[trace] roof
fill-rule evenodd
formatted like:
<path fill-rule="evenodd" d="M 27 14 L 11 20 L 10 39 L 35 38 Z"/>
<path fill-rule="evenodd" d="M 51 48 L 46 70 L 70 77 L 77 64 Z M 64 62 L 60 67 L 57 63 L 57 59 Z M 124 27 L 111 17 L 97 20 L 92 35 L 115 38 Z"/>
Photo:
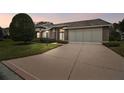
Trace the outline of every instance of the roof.
<path fill-rule="evenodd" d="M 106 26 L 108 25 L 109 26 L 112 24 L 108 22 L 101 19 L 94 19 L 92 20 L 86 20 L 82 21 L 70 22 L 58 24 L 54 24 L 58 27 L 62 26 L 71 27 L 83 27 L 96 26 L 103 26 L 101 25 Z"/>
<path fill-rule="evenodd" d="M 112 24 L 108 22 L 101 19 L 92 19 L 94 20 L 89 20 L 79 21 L 71 22 L 56 24 L 52 24 L 46 23 L 41 25 L 39 24 L 40 25 L 35 25 L 36 28 L 45 28 L 43 29 L 44 31 L 49 30 L 53 28 L 57 28 L 70 29 L 84 28 L 97 27 L 111 26 Z"/>
<path fill-rule="evenodd" d="M 35 28 L 39 28 L 43 30 L 41 31 L 48 31 L 53 28 L 54 24 L 49 23 L 45 23 L 43 24 L 37 24 L 36 23 Z"/>

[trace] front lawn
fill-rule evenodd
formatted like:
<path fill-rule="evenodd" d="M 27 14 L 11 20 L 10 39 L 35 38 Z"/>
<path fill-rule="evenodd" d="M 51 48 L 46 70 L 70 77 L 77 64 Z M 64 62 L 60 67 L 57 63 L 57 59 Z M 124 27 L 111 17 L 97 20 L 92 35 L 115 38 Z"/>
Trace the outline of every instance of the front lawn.
<path fill-rule="evenodd" d="M 108 47 L 117 53 L 124 57 L 124 41 L 112 41 L 109 43 L 113 42 L 111 43 L 119 43 L 120 45 L 121 46 L 113 47 Z"/>
<path fill-rule="evenodd" d="M 18 43 L 11 40 L 3 40 L 5 41 L 0 41 L 0 61 L 14 58 L 23 57 L 33 55 L 42 53 L 51 49 L 55 48 L 59 46 L 58 44 L 48 44 L 48 47 L 46 44 L 42 43 L 36 43 L 36 42 L 31 44 L 25 45 L 19 45 L 15 43 Z"/>

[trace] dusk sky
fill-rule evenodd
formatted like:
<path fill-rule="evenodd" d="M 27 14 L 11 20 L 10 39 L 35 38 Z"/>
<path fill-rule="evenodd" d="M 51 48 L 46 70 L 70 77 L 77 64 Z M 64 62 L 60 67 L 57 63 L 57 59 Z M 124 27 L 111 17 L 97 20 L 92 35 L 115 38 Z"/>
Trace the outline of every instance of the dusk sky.
<path fill-rule="evenodd" d="M 115 22 L 121 21 L 124 17 L 124 13 L 29 13 L 29 14 L 32 18 L 34 22 L 45 21 L 47 21 L 55 23 L 61 23 L 66 22 L 79 21 L 93 19 L 100 18 L 107 21 L 112 23 Z M 3 27 L 8 27 L 12 19 L 15 14 L 16 13 L 0 13 L 0 26 Z"/>

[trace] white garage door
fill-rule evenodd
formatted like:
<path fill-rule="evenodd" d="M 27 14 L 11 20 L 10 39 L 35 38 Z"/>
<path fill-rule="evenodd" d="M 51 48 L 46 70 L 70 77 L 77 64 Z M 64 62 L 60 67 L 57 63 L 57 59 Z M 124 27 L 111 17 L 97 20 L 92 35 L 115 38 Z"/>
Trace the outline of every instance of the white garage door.
<path fill-rule="evenodd" d="M 93 28 L 89 29 L 81 29 L 73 30 L 69 30 L 69 42 L 101 42 L 102 40 L 102 28 Z"/>

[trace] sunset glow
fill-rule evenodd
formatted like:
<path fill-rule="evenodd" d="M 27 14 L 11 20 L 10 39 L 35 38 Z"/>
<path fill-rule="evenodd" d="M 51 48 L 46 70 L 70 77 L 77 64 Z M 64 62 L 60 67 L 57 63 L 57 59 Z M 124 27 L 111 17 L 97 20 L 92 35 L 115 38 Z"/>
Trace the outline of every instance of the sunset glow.
<path fill-rule="evenodd" d="M 29 14 L 32 18 L 34 22 L 45 21 L 47 21 L 55 23 L 60 23 L 67 22 L 78 21 L 92 19 L 100 18 L 112 23 L 115 22 L 121 21 L 124 17 L 124 13 L 29 13 Z M 3 27 L 9 27 L 9 25 L 12 19 L 15 14 L 16 13 L 0 13 L 0 26 Z"/>

